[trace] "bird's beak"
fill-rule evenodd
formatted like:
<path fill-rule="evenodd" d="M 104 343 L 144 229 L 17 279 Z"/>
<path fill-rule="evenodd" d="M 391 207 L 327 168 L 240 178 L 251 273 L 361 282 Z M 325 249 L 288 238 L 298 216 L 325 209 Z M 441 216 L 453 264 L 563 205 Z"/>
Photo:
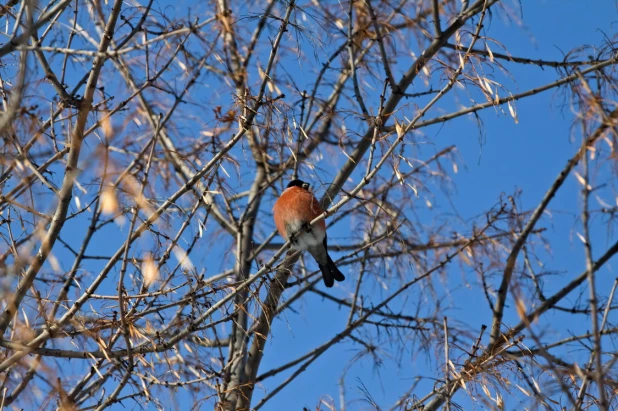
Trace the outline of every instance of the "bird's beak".
<path fill-rule="evenodd" d="M 308 183 L 303 183 L 302 186 L 302 188 L 308 190 L 310 186 Z"/>

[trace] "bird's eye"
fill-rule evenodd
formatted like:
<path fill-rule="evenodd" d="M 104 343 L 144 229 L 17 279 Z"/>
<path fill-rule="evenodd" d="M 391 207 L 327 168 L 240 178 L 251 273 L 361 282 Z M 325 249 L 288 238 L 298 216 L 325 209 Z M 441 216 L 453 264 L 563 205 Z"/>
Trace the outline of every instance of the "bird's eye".
<path fill-rule="evenodd" d="M 303 189 L 308 189 L 310 185 L 307 183 L 303 183 L 302 186 Z"/>

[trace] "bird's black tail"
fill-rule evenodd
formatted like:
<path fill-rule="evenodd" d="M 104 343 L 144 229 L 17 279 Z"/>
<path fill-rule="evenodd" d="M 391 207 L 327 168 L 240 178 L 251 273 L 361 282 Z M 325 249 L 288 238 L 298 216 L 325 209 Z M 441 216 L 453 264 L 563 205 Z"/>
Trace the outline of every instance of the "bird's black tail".
<path fill-rule="evenodd" d="M 326 287 L 331 288 L 334 284 L 335 280 L 340 282 L 345 280 L 345 277 L 336 266 L 330 256 L 328 256 L 327 264 L 323 265 L 319 264 L 319 267 L 322 273 L 324 283 Z"/>

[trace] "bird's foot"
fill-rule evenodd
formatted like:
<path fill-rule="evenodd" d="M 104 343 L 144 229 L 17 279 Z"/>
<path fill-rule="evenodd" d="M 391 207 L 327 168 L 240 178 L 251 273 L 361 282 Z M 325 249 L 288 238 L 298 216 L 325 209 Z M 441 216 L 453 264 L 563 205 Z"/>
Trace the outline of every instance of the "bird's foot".
<path fill-rule="evenodd" d="M 308 233 L 309 233 L 313 231 L 313 227 L 309 224 L 311 223 L 305 223 L 302 228 Z"/>
<path fill-rule="evenodd" d="M 290 241 L 293 246 L 294 244 L 294 246 L 298 244 L 298 238 L 297 240 L 296 235 L 292 234 L 289 237 L 289 241 Z"/>

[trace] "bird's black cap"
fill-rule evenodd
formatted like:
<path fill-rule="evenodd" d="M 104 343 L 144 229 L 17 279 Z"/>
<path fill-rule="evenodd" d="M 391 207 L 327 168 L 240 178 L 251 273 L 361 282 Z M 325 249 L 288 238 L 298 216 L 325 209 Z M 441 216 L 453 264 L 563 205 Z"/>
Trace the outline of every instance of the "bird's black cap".
<path fill-rule="evenodd" d="M 309 184 L 299 179 L 294 179 L 296 180 L 292 180 L 287 186 L 287 188 L 296 187 L 307 189 L 309 188 Z"/>

